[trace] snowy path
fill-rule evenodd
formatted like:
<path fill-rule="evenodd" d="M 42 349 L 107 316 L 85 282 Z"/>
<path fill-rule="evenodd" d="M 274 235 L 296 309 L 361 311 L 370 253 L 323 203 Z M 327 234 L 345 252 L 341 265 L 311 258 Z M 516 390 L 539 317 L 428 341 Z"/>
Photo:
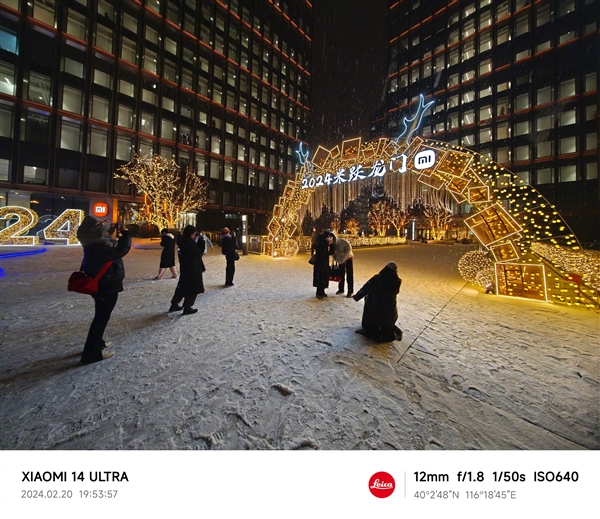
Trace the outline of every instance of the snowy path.
<path fill-rule="evenodd" d="M 363 304 L 334 294 L 337 287 L 330 285 L 327 300 L 316 300 L 306 254 L 289 261 L 246 255 L 237 264 L 234 288 L 223 288 L 225 265 L 218 246 L 206 256 L 205 293 L 197 300 L 195 316 L 166 315 L 176 280 L 154 281 L 160 250 L 134 248 L 125 259 L 126 285 L 107 329 L 106 339 L 113 341 L 117 354 L 107 361 L 81 367 L 78 358 L 93 314 L 91 297 L 66 292 L 66 279 L 79 265 L 82 248 L 52 247 L 42 255 L 0 260 L 4 275 L 0 280 L 1 325 L 0 364 L 1 449 L 600 449 L 599 314 L 588 310 L 488 295 L 459 278 L 456 264 L 469 247 L 414 243 L 409 246 L 356 250 L 355 291 L 389 261 L 397 261 L 403 283 L 398 301 L 403 341 L 380 346 L 353 332 L 359 327 Z"/>

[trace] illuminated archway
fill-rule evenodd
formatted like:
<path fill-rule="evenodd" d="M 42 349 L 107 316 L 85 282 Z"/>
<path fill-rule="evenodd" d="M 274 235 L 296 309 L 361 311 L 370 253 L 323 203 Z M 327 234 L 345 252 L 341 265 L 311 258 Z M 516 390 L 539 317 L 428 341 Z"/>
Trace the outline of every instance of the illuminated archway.
<path fill-rule="evenodd" d="M 383 138 L 363 144 L 360 138 L 344 142 L 328 151 L 320 145 L 310 161 L 301 146 L 299 152 L 301 167 L 294 180 L 289 182 L 273 211 L 273 217 L 269 225 L 266 253 L 274 257 L 293 257 L 298 251 L 298 240 L 294 238 L 301 209 L 318 187 L 356 181 L 365 178 L 412 173 L 418 175 L 418 181 L 436 190 L 447 190 L 458 203 L 468 202 L 473 208 L 465 223 L 490 257 L 487 265 L 477 265 L 477 256 L 466 256 L 460 261 L 461 273 L 465 279 L 481 284 L 490 284 L 497 294 L 541 300 L 597 307 L 600 288 L 600 262 L 590 254 L 583 251 L 577 238 L 555 208 L 533 187 L 506 169 L 472 150 L 414 136 L 424 113 L 433 103 L 425 105 L 421 96 L 416 115 L 411 119 L 404 119 L 404 132 L 396 139 Z M 476 275 L 485 269 L 490 269 L 487 276 Z"/>

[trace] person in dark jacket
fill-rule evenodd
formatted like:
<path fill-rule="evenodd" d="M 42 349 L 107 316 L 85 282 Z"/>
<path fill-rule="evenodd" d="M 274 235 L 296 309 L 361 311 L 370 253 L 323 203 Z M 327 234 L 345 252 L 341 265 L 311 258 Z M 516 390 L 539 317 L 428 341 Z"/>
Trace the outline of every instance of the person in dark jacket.
<path fill-rule="evenodd" d="M 329 285 L 329 258 L 333 253 L 333 248 L 334 236 L 332 232 L 326 230 L 317 237 L 314 257 L 313 272 L 313 287 L 316 287 L 316 298 L 321 299 L 327 297 L 325 290 Z"/>
<path fill-rule="evenodd" d="M 82 221 L 77 231 L 77 237 L 83 247 L 84 256 L 81 269 L 90 277 L 95 277 L 109 260 L 113 262 L 101 279 L 100 277 L 98 291 L 92 295 L 95 303 L 95 314 L 88 333 L 81 359 L 81 363 L 90 363 L 99 361 L 112 357 L 115 353 L 106 349 L 111 343 L 105 343 L 103 338 L 104 332 L 117 301 L 119 292 L 123 291 L 123 280 L 126 275 L 122 258 L 131 250 L 131 238 L 127 229 L 123 224 L 116 225 L 116 235 L 119 239 L 115 242 L 110 236 L 111 224 L 96 219 L 93 215 L 88 215 Z"/>
<path fill-rule="evenodd" d="M 183 315 L 195 314 L 199 310 L 192 308 L 198 294 L 204 293 L 203 276 L 204 265 L 202 259 L 205 248 L 205 244 L 204 240 L 197 231 L 196 227 L 189 225 L 184 228 L 184 231 L 177 241 L 180 267 L 180 277 L 175 292 L 171 301 L 171 306 L 168 313 L 183 310 Z M 183 307 L 178 305 L 183 300 Z"/>
<path fill-rule="evenodd" d="M 402 339 L 402 332 L 395 324 L 398 318 L 397 303 L 396 299 L 402 282 L 397 273 L 397 265 L 391 261 L 377 274 L 370 279 L 353 297 L 356 302 L 365 297 L 365 302 L 362 319 L 362 330 L 356 331 L 378 342 L 389 342 Z"/>
<path fill-rule="evenodd" d="M 224 227 L 221 231 L 220 237 L 221 241 L 222 254 L 225 255 L 226 261 L 226 273 L 225 286 L 229 287 L 234 285 L 233 281 L 235 272 L 235 266 L 236 256 L 238 256 L 237 249 L 237 244 L 235 236 L 231 234 L 230 228 Z"/>
<path fill-rule="evenodd" d="M 157 280 L 162 279 L 168 267 L 169 268 L 173 278 L 177 278 L 177 271 L 175 265 L 175 237 L 166 228 L 161 230 L 161 240 L 160 244 L 163 249 L 161 253 L 161 256 L 158 275 L 152 279 Z"/>

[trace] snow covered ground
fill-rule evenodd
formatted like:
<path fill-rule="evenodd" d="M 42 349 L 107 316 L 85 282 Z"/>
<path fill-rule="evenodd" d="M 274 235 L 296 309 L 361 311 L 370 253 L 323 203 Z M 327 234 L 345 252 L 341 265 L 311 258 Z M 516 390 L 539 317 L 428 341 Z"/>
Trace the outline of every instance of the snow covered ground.
<path fill-rule="evenodd" d="M 157 241 L 140 240 L 125 259 L 126 283 L 105 335 L 117 352 L 111 359 L 90 365 L 79 365 L 80 352 L 93 314 L 92 298 L 66 291 L 68 275 L 80 266 L 81 247 L 50 246 L 44 254 L 0 260 L 1 343 L 0 348 L 0 449 L 578 449 L 600 449 L 599 316 L 595 311 L 490 295 L 460 279 L 457 268 L 459 257 L 473 247 L 462 245 L 420 244 L 355 250 L 355 291 L 389 261 L 397 261 L 403 282 L 398 301 L 403 341 L 381 346 L 354 332 L 360 325 L 363 303 L 334 294 L 337 288 L 331 283 L 326 300 L 315 299 L 308 256 L 278 260 L 252 255 L 240 258 L 233 288 L 224 288 L 225 262 L 218 246 L 206 256 L 205 293 L 198 298 L 195 315 L 166 314 L 177 280 L 151 281 L 158 268 L 160 252 Z"/>

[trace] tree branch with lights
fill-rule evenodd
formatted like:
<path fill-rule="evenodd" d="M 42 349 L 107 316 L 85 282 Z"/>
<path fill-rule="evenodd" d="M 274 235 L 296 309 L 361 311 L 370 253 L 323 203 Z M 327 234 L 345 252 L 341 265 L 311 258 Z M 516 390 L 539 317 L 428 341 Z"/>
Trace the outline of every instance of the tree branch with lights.
<path fill-rule="evenodd" d="M 129 163 L 120 167 L 113 177 L 124 179 L 135 186 L 137 190 L 145 195 L 145 204 L 149 222 L 153 223 L 160 228 L 173 228 L 182 213 L 203 210 L 208 201 L 207 196 L 208 183 L 194 171 L 187 167 L 184 173 L 173 159 L 167 159 L 159 155 L 148 155 L 140 156 L 134 153 L 134 159 Z"/>
<path fill-rule="evenodd" d="M 369 225 L 375 232 L 379 236 L 385 236 L 387 229 L 387 223 L 389 220 L 391 213 L 391 206 L 390 202 L 386 200 L 382 200 L 373 204 L 369 210 L 368 217 Z"/>
<path fill-rule="evenodd" d="M 434 239 L 439 240 L 443 238 L 453 217 L 452 206 L 446 193 L 440 193 L 438 190 L 429 195 L 429 204 L 425 206 L 423 213 L 434 236 Z"/>

